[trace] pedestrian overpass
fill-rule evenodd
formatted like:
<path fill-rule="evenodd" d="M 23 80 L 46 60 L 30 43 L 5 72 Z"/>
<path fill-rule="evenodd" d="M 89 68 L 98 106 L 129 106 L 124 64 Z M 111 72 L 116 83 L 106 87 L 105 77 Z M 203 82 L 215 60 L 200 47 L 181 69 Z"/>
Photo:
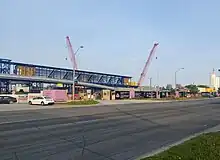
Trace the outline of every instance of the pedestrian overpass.
<path fill-rule="evenodd" d="M 13 61 L 8 59 L 0 59 L 0 92 L 4 87 L 7 91 L 12 81 L 15 82 L 22 81 L 32 83 L 39 83 L 39 87 L 41 83 L 61 83 L 69 86 L 73 84 L 73 79 L 75 79 L 77 85 L 104 89 L 108 89 L 113 90 L 118 87 L 123 88 L 135 87 L 136 86 L 131 86 L 130 87 L 129 82 L 131 82 L 131 77 L 129 76 L 124 76 L 120 75 L 88 71 L 78 70 L 75 71 L 75 77 L 73 77 L 73 71 L 72 69 L 60 68 L 48 66 L 31 64 L 16 62 Z"/>
<path fill-rule="evenodd" d="M 49 78 L 37 77 L 32 77 L 22 76 L 12 75 L 0 74 L 0 79 L 4 80 L 17 81 L 35 82 L 50 83 L 56 83 L 69 84 L 73 84 L 73 81 L 69 80 L 62 80 Z M 83 82 L 77 82 L 77 85 L 79 85 L 83 86 L 99 88 L 104 89 L 115 90 L 115 87 L 106 86 L 106 85 L 95 84 Z"/>

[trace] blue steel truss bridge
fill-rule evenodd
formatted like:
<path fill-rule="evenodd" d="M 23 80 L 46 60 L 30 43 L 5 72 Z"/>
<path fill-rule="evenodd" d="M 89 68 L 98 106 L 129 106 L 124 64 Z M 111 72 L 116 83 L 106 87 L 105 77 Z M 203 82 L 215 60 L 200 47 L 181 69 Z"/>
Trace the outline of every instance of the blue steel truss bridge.
<path fill-rule="evenodd" d="M 14 83 L 27 83 L 31 86 L 40 88 L 45 83 L 51 83 L 55 84 L 59 83 L 71 88 L 73 81 L 73 70 L 71 69 L 61 68 L 55 67 L 30 64 L 15 62 L 9 59 L 0 59 L 0 92 L 4 90 L 7 93 L 10 89 L 10 85 Z M 128 85 L 132 77 L 119 75 L 95 72 L 79 70 L 76 70 L 75 75 L 75 79 L 76 85 L 87 86 L 97 88 L 109 89 L 113 90 L 117 87 L 136 87 Z"/>

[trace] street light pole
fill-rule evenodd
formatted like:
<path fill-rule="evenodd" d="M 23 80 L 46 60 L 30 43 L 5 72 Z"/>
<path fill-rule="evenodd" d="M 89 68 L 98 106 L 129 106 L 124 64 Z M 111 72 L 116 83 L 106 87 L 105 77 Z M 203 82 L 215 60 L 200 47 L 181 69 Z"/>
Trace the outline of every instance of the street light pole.
<path fill-rule="evenodd" d="M 73 80 L 72 89 L 72 93 L 73 97 L 72 98 L 74 102 L 75 99 L 75 71 L 76 73 L 75 69 L 76 71 L 76 66 L 73 66 L 73 75 L 72 73 Z M 80 46 L 76 51 L 73 56 L 75 56 L 78 52 L 80 49 L 84 48 L 84 46 Z"/>
<path fill-rule="evenodd" d="M 80 49 L 84 48 L 84 46 L 80 46 L 76 51 L 74 54 L 75 56 L 77 54 Z"/>
<path fill-rule="evenodd" d="M 149 84 L 150 82 L 149 86 L 150 84 L 150 91 L 152 88 L 152 77 L 149 78 Z"/>
<path fill-rule="evenodd" d="M 177 87 L 177 74 L 179 71 L 184 69 L 185 68 L 180 68 L 176 70 L 175 73 L 175 91 Z"/>
<path fill-rule="evenodd" d="M 72 74 L 73 78 L 72 91 L 72 97 L 73 95 L 72 99 L 74 102 L 75 98 L 75 65 L 73 68 L 73 76 Z"/>
<path fill-rule="evenodd" d="M 150 97 L 152 98 L 153 94 L 152 89 L 152 77 L 149 78 L 150 82 L 150 93 L 151 93 Z"/>

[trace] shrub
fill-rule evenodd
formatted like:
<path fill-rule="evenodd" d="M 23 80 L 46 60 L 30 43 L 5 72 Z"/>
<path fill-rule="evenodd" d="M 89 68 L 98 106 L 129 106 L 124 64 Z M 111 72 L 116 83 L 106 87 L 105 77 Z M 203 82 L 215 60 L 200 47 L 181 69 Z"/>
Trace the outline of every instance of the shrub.
<path fill-rule="evenodd" d="M 67 102 L 68 105 L 88 105 L 97 104 L 100 102 L 93 100 L 77 100 L 73 101 Z"/>

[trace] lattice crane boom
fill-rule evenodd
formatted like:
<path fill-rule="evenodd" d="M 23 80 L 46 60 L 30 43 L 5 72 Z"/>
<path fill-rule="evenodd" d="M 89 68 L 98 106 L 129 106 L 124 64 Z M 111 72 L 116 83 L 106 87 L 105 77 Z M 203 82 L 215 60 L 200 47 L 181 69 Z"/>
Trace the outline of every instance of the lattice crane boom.
<path fill-rule="evenodd" d="M 72 47 L 69 36 L 66 37 L 66 42 L 69 53 L 70 59 L 72 63 L 74 69 L 76 70 L 78 67 L 77 66 L 75 54 Z"/>
<path fill-rule="evenodd" d="M 149 56 L 146 62 L 142 72 L 139 79 L 138 84 L 138 86 L 142 86 L 141 85 L 146 75 L 147 71 L 147 69 L 148 69 L 153 56 L 155 52 L 155 50 L 159 44 L 160 43 L 154 43 L 154 45 L 150 52 Z"/>

